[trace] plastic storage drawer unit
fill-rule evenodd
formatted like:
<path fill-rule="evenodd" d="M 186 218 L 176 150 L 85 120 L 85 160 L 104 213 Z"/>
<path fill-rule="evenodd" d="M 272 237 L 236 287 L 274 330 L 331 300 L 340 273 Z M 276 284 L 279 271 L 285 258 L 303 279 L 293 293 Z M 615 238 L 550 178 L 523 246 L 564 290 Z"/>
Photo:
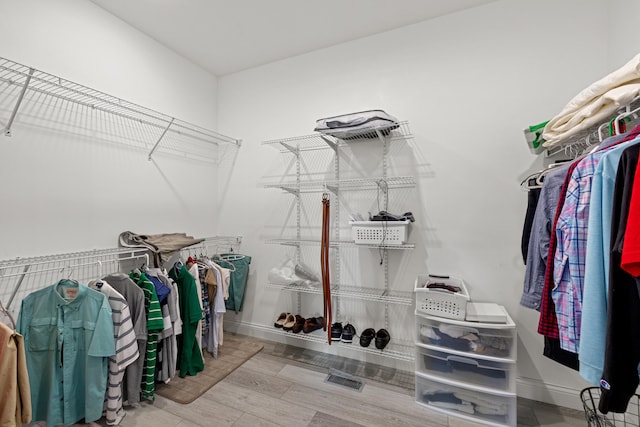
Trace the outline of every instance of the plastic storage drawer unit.
<path fill-rule="evenodd" d="M 416 384 L 415 388 L 416 402 L 443 413 L 468 420 L 478 424 L 497 426 L 516 426 L 517 420 L 517 399 L 515 394 L 497 392 L 487 389 L 471 388 L 466 384 L 457 384 L 453 382 L 439 382 L 416 373 Z"/>
<path fill-rule="evenodd" d="M 496 324 L 469 322 L 457 320 L 440 318 L 433 316 L 426 316 L 416 312 L 416 343 L 464 355 L 469 355 L 473 357 L 481 357 L 488 359 L 516 360 L 516 332 L 515 325 L 509 316 L 506 324 Z"/>
<path fill-rule="evenodd" d="M 416 371 L 432 377 L 485 387 L 507 392 L 515 392 L 515 379 L 513 363 L 488 360 L 466 356 L 462 356 L 423 347 L 418 344 L 416 352 Z"/>

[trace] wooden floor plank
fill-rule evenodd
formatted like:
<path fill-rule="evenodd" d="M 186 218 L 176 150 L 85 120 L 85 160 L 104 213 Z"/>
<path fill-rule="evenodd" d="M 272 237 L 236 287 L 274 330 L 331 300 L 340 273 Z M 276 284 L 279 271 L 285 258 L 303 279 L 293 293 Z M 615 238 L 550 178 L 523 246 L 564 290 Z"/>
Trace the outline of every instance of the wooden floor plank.
<path fill-rule="evenodd" d="M 432 426 L 442 426 L 447 424 L 432 422 L 429 416 L 415 417 L 381 407 L 374 401 L 366 403 L 359 398 L 346 397 L 332 392 L 304 386 L 294 383 L 281 399 L 289 402 L 293 405 L 299 405 L 314 410 L 324 412 L 331 411 L 332 414 L 338 414 L 344 420 L 368 426 L 378 426 L 382 427 L 395 426 L 419 427 Z"/>
<path fill-rule="evenodd" d="M 365 380 L 365 387 L 359 392 L 336 385 L 325 383 L 324 380 L 328 374 L 308 370 L 297 366 L 288 365 L 278 373 L 278 376 L 298 384 L 319 390 L 325 391 L 343 397 L 358 400 L 364 403 L 370 403 L 374 402 L 378 407 L 397 412 L 416 418 L 428 418 L 433 424 L 447 426 L 448 422 L 446 416 L 442 414 L 420 406 L 415 403 L 414 395 L 409 395 L 404 393 L 396 392 L 387 388 L 379 387 L 377 382 Z"/>
<path fill-rule="evenodd" d="M 253 415 L 282 426 L 301 427 L 307 426 L 315 414 L 315 411 L 299 405 L 293 404 L 281 399 L 272 397 L 223 380 L 203 395 L 203 398 L 215 401 L 219 403 Z"/>
<path fill-rule="evenodd" d="M 266 420 L 255 416 L 251 414 L 245 413 L 233 424 L 233 427 L 279 427 L 279 425 Z"/>
<path fill-rule="evenodd" d="M 275 376 L 276 372 L 269 374 L 262 373 L 248 368 L 243 365 L 227 376 L 224 381 L 232 383 L 240 387 L 244 387 L 254 391 L 262 393 L 272 397 L 279 398 L 288 390 L 292 383 L 289 381 Z"/>
<path fill-rule="evenodd" d="M 203 426 L 209 426 L 214 425 L 222 427 L 230 426 L 242 416 L 243 412 L 214 401 L 205 400 L 200 398 L 188 404 L 181 404 L 157 395 L 154 406 L 177 416 L 184 420 Z"/>

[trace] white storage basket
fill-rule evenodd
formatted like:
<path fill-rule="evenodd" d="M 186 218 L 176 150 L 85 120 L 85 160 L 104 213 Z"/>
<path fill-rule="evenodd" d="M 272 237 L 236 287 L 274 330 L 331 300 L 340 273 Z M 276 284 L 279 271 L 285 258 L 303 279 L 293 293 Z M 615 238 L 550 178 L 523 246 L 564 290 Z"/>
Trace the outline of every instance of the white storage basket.
<path fill-rule="evenodd" d="M 453 319 L 464 320 L 466 313 L 466 307 L 467 303 L 470 299 L 469 294 L 462 279 L 448 276 L 443 277 L 439 276 L 431 276 L 426 274 L 422 274 L 417 277 L 414 287 L 416 302 L 416 312 L 423 314 Z M 438 283 L 458 288 L 458 292 L 437 288 L 428 288 L 427 285 Z"/>
<path fill-rule="evenodd" d="M 401 245 L 406 242 L 408 235 L 408 228 L 411 220 L 406 220 L 402 221 L 348 221 L 352 228 L 352 237 L 356 244 L 385 245 Z"/>

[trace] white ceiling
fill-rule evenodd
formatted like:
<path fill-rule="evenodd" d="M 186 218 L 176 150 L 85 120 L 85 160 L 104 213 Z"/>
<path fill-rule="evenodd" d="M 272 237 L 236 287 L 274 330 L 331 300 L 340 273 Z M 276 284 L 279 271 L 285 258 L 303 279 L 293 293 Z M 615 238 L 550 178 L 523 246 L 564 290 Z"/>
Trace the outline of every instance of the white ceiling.
<path fill-rule="evenodd" d="M 319 1 L 299 0 L 90 0 L 94 3 L 171 49 L 214 74 L 220 76 L 363 37 L 488 3 L 496 0 L 326 0 Z"/>

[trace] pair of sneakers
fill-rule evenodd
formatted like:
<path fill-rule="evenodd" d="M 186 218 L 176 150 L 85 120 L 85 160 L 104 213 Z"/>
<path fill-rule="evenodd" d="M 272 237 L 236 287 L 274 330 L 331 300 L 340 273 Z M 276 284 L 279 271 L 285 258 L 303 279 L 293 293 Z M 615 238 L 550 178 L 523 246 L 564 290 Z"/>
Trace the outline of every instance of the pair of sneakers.
<path fill-rule="evenodd" d="M 336 321 L 331 327 L 331 341 L 341 341 L 345 343 L 352 343 L 353 339 L 356 334 L 356 330 L 354 326 L 348 323 L 342 327 L 342 323 Z"/>

